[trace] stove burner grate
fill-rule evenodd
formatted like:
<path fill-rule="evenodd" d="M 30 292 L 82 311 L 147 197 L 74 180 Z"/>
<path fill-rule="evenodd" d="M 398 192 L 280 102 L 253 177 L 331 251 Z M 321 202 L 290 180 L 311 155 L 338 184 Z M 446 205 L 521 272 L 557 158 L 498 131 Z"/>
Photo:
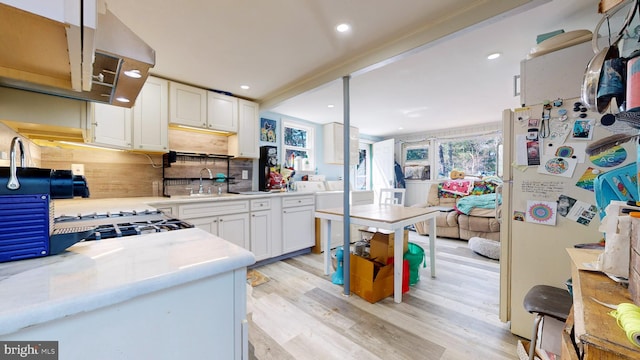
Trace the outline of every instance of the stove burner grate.
<path fill-rule="evenodd" d="M 194 227 L 193 225 L 178 219 L 160 219 L 158 220 L 135 221 L 131 222 L 108 224 L 98 226 L 95 230 L 86 240 L 99 240 L 111 238 L 145 234 L 159 232 L 164 232 Z"/>

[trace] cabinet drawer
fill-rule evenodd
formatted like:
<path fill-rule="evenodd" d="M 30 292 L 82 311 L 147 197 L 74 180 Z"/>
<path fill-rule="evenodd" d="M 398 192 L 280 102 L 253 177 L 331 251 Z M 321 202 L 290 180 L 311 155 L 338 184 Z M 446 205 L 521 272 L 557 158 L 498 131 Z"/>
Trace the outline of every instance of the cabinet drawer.
<path fill-rule="evenodd" d="M 221 202 L 205 202 L 194 204 L 183 205 L 179 207 L 178 216 L 183 219 L 199 217 L 223 215 L 247 212 L 249 211 L 249 201 L 225 201 Z"/>
<path fill-rule="evenodd" d="M 250 203 L 250 207 L 251 211 L 253 211 L 266 210 L 271 208 L 271 199 L 264 198 L 266 199 L 261 199 L 251 200 Z"/>
<path fill-rule="evenodd" d="M 313 195 L 311 196 L 301 196 L 283 197 L 283 202 L 282 204 L 283 208 L 298 206 L 310 205 L 314 205 L 314 197 Z"/>

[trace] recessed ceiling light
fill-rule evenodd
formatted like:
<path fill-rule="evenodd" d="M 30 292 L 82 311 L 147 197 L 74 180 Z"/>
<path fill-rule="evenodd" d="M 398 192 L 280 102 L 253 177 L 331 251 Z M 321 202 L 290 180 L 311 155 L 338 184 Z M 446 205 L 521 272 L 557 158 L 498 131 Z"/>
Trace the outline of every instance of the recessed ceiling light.
<path fill-rule="evenodd" d="M 241 89 L 247 90 L 250 89 L 250 86 L 246 85 L 241 85 L 241 87 L 240 85 Z"/>
<path fill-rule="evenodd" d="M 124 72 L 125 75 L 132 78 L 141 78 L 142 76 L 141 72 L 139 70 L 133 69 L 135 70 L 128 70 Z"/>
<path fill-rule="evenodd" d="M 129 99 L 122 97 L 117 97 L 116 100 L 120 102 L 127 103 L 131 102 L 130 101 Z"/>
<path fill-rule="evenodd" d="M 350 25 L 343 23 L 344 24 L 339 24 L 336 28 L 337 31 L 342 33 L 348 31 L 350 29 Z"/>
<path fill-rule="evenodd" d="M 329 104 L 328 106 L 327 104 L 328 108 L 334 108 L 334 105 L 333 104 Z"/>
<path fill-rule="evenodd" d="M 487 59 L 492 60 L 499 58 L 501 55 L 501 53 L 497 52 L 496 53 L 492 53 L 487 56 Z"/>

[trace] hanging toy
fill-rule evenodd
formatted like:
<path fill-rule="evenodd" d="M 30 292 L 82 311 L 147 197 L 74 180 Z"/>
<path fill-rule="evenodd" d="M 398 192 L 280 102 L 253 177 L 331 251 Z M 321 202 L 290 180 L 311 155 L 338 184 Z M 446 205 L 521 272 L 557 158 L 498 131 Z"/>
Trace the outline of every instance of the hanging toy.
<path fill-rule="evenodd" d="M 343 285 L 344 283 L 343 272 L 343 258 L 344 256 L 343 247 L 337 247 L 336 250 L 336 257 L 337 263 L 336 270 L 332 276 L 332 283 L 338 285 Z"/>

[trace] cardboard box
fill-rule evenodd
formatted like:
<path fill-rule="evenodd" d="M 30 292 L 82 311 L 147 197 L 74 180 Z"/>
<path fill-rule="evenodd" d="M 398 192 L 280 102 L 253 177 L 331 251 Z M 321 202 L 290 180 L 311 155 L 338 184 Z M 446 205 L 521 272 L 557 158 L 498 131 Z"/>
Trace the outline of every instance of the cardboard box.
<path fill-rule="evenodd" d="M 370 240 L 370 258 L 375 260 L 381 263 L 386 264 L 389 262 L 389 258 L 394 258 L 394 233 L 389 233 L 375 232 Z M 404 230 L 403 254 L 408 251 L 408 230 Z"/>
<path fill-rule="evenodd" d="M 394 294 L 394 264 L 384 265 L 366 258 L 352 254 L 350 254 L 350 290 L 369 302 L 374 303 L 382 299 Z"/>

